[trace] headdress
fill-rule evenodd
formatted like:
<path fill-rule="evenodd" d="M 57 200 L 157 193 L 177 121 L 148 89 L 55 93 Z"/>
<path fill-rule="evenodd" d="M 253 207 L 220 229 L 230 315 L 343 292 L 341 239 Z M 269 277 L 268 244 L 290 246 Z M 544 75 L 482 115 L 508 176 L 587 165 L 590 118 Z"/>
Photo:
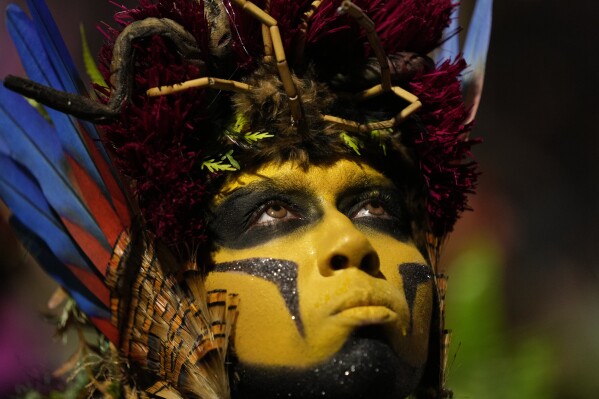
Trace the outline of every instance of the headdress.
<path fill-rule="evenodd" d="M 198 381 L 203 373 L 189 372 L 189 361 L 182 354 L 169 372 L 162 363 L 170 350 L 148 340 L 148 331 L 170 337 L 169 321 L 189 329 L 190 322 L 176 312 L 167 315 L 163 326 L 142 327 L 152 316 L 157 302 L 189 297 L 168 273 L 167 251 L 138 238 L 137 228 L 167 244 L 182 261 L 198 256 L 197 248 L 211 243 L 205 220 L 206 205 L 227 173 L 253 168 L 266 162 L 294 161 L 303 166 L 348 157 L 382 166 L 393 177 L 393 167 L 412 172 L 419 202 L 423 204 L 421 227 L 435 249 L 466 207 L 466 195 L 473 191 L 478 173 L 469 149 L 475 141 L 468 138 L 480 94 L 488 36 L 491 1 L 479 1 L 465 51 L 477 56 L 475 68 L 462 78 L 467 65 L 457 47 L 456 6 L 449 0 L 310 1 L 269 0 L 253 3 L 249 1 L 140 0 L 138 8 L 123 8 L 114 16 L 118 26 L 101 25 L 108 43 L 101 50 L 98 64 L 108 85 L 97 84 L 93 94 L 86 95 L 43 0 L 30 0 L 33 21 L 15 6 L 9 6 L 9 24 L 31 80 L 8 76 L 4 85 L 45 105 L 51 124 L 20 98 L 2 88 L 1 92 L 0 159 L 6 172 L 0 179 L 0 194 L 14 211 L 13 223 L 52 274 L 65 286 L 94 324 L 144 373 L 159 376 L 158 390 L 183 376 Z M 234 308 L 234 298 L 216 319 L 224 322 Z M 119 175 L 124 175 L 134 199 L 130 200 Z M 180 300 L 188 309 L 200 307 L 192 301 Z M 139 315 L 133 309 L 146 306 L 147 314 Z M 125 263 L 137 263 L 134 276 Z M 200 278 L 187 289 L 200 290 Z M 107 143 L 111 157 L 96 143 Z M 206 343 L 205 351 L 225 344 Z M 154 265 L 154 259 L 162 259 L 162 272 Z M 463 89 L 467 90 L 470 103 L 464 103 Z"/>

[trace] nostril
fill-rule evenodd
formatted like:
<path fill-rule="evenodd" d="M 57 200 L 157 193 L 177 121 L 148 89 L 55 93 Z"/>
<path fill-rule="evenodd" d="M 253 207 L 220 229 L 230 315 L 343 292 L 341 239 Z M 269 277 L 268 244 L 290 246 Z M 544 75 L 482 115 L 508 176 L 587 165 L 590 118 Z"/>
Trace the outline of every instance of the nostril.
<path fill-rule="evenodd" d="M 349 261 L 348 257 L 347 257 L 343 255 L 333 255 L 330 261 L 331 268 L 334 270 L 338 270 L 346 268 L 348 265 Z"/>
<path fill-rule="evenodd" d="M 377 272 L 379 268 L 379 259 L 377 254 L 373 252 L 366 254 L 362 259 L 360 265 L 360 269 L 368 273 L 373 274 Z"/>

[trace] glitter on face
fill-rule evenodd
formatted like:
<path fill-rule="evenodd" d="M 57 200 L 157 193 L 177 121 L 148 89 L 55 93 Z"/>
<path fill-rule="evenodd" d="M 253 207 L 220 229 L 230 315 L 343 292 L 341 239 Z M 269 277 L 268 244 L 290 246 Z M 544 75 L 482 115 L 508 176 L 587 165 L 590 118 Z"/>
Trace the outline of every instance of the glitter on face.
<path fill-rule="evenodd" d="M 419 285 L 428 282 L 432 277 L 431 271 L 429 265 L 418 263 L 401 263 L 398 268 L 403 281 L 405 295 L 410 311 L 410 320 L 409 331 L 412 331 L 413 321 L 413 308 L 417 290 Z"/>
<path fill-rule="evenodd" d="M 304 327 L 299 312 L 299 300 L 297 288 L 298 265 L 294 262 L 286 260 L 267 258 L 251 258 L 231 262 L 217 263 L 212 272 L 234 272 L 246 274 L 264 279 L 276 284 L 296 326 L 300 334 L 304 336 Z"/>

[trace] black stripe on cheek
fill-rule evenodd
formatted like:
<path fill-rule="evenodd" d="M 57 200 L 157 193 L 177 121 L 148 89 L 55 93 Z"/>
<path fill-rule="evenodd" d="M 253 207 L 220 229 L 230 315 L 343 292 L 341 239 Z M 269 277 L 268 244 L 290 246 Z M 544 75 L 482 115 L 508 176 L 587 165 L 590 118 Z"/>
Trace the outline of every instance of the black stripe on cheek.
<path fill-rule="evenodd" d="M 295 262 L 286 260 L 267 258 L 251 258 L 237 261 L 221 263 L 215 265 L 213 272 L 236 272 L 246 274 L 264 279 L 275 284 L 280 292 L 301 336 L 304 337 L 304 329 L 299 310 L 299 300 L 297 288 L 298 266 Z"/>
<path fill-rule="evenodd" d="M 428 265 L 420 263 L 402 263 L 397 267 L 402 278 L 405 296 L 410 312 L 410 323 L 409 330 L 412 331 L 413 321 L 413 308 L 418 287 L 420 284 L 424 284 L 432 279 L 431 269 Z"/>

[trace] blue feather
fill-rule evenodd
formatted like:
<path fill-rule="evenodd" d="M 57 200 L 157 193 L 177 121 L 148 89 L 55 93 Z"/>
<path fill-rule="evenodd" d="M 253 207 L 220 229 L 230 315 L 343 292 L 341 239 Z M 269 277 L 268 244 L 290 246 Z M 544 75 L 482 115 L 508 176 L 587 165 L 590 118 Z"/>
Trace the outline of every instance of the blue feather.
<path fill-rule="evenodd" d="M 29 78 L 34 81 L 53 88 L 64 91 L 76 91 L 74 87 L 72 72 L 61 66 L 62 62 L 54 55 L 48 54 L 43 38 L 46 33 L 38 34 L 38 27 L 17 5 L 11 4 L 7 7 L 7 27 L 19 54 L 24 68 Z M 57 134 L 64 149 L 69 154 L 81 165 L 103 191 L 106 197 L 110 197 L 99 173 L 90 157 L 85 143 L 82 139 L 80 129 L 75 118 L 47 107 L 47 112 L 56 128 Z M 92 140 L 97 140 L 98 136 L 96 129 L 89 129 Z M 50 49 L 56 47 L 50 44 Z M 42 31 L 48 30 L 42 27 Z"/>
<path fill-rule="evenodd" d="M 39 36 L 47 52 L 50 62 L 63 85 L 64 89 L 69 92 L 76 93 L 86 93 L 87 91 L 73 61 L 66 45 L 50 11 L 44 0 L 27 0 L 28 7 L 31 12 L 33 21 L 39 34 Z M 86 122 L 82 122 L 85 126 L 86 130 L 94 141 L 99 141 L 99 136 L 97 130 L 93 124 Z M 106 160 L 109 159 L 103 147 L 99 146 Z"/>
<path fill-rule="evenodd" d="M 0 136 L 0 154 L 8 155 L 9 153 L 9 149 L 8 145 L 1 135 Z"/>
<path fill-rule="evenodd" d="M 62 89 L 60 82 L 51 70 L 50 63 L 47 57 L 46 52 L 40 39 L 34 24 L 28 16 L 16 4 L 9 4 L 6 9 L 6 17 L 7 29 L 20 56 L 24 68 L 30 79 L 48 86 Z"/>
<path fill-rule="evenodd" d="M 84 256 L 77 248 L 58 219 L 50 208 L 39 187 L 28 174 L 7 156 L 0 155 L 0 197 L 12 211 L 11 222 L 23 243 L 36 259 L 41 266 L 61 285 L 67 289 L 84 310 L 90 311 L 89 316 L 110 317 L 110 312 L 73 274 L 64 264 L 70 264 L 81 267 L 89 271 L 94 271 Z"/>
<path fill-rule="evenodd" d="M 473 13 L 468 32 L 464 45 L 464 57 L 468 64 L 472 65 L 476 70 L 482 66 L 484 71 L 490 40 L 492 21 L 492 16 L 493 0 L 477 0 Z"/>
<path fill-rule="evenodd" d="M 63 90 L 73 93 L 86 91 L 83 84 L 56 24 L 44 0 L 27 0 L 28 7 L 31 12 L 33 21 L 45 50 L 52 66 L 61 83 Z"/>
<path fill-rule="evenodd" d="M 492 21 L 492 16 L 493 0 L 477 0 L 464 46 L 464 57 L 466 61 L 470 66 L 462 81 L 462 90 L 468 106 L 472 109 L 468 121 L 472 120 L 478 108 L 483 87 L 486 61 L 490 40 Z"/>
<path fill-rule="evenodd" d="M 68 164 L 57 139 L 54 128 L 32 107 L 20 96 L 0 86 L 0 134 L 9 148 L 9 156 L 23 165 L 36 179 L 39 183 L 45 196 L 54 209 L 63 217 L 80 226 L 94 236 L 110 253 L 112 249 L 90 212 L 78 196 L 68 177 Z"/>
<path fill-rule="evenodd" d="M 16 217 L 11 217 L 10 223 L 19 239 L 40 265 L 43 265 L 44 270 L 54 278 L 57 283 L 66 289 L 83 312 L 90 317 L 98 317 L 109 319 L 111 316 L 110 310 L 101 303 L 65 266 L 54 254 L 44 242 L 30 229 L 26 226 Z"/>
<path fill-rule="evenodd" d="M 0 177 L 0 196 L 16 217 L 43 240 L 59 259 L 63 263 L 77 266 L 95 273 L 95 269 L 77 247 L 70 236 L 65 230 L 64 226 L 50 207 L 39 186 L 31 175 L 27 173 L 7 156 L 0 155 L 0 169 L 2 173 Z"/>
<path fill-rule="evenodd" d="M 77 70 L 66 45 L 50 11 L 44 0 L 27 0 L 27 4 L 40 37 L 48 54 L 51 63 L 55 69 L 66 91 L 82 93 L 86 93 L 87 91 Z M 95 126 L 88 122 L 82 122 L 90 136 L 94 142 L 99 142 L 100 138 Z M 102 155 L 107 162 L 110 163 L 108 155 L 103 146 L 98 146 Z"/>
<path fill-rule="evenodd" d="M 435 51 L 434 58 L 435 63 L 441 62 L 447 59 L 455 60 L 459 56 L 460 50 L 459 36 L 460 28 L 459 24 L 460 6 L 459 4 L 454 7 L 452 12 L 450 25 L 446 27 L 443 33 L 443 42 L 439 49 Z"/>

